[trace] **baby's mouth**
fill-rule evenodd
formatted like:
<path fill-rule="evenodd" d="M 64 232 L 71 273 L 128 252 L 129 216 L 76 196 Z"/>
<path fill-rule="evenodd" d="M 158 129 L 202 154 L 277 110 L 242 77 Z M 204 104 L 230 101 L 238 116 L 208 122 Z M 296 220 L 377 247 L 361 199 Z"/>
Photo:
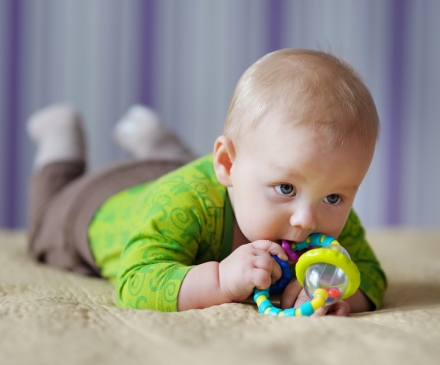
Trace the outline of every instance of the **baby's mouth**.
<path fill-rule="evenodd" d="M 281 239 L 277 241 L 280 245 L 284 245 L 282 244 L 286 245 L 286 244 L 290 246 L 292 244 L 296 243 L 296 241 Z"/>
<path fill-rule="evenodd" d="M 281 240 L 281 246 L 284 250 L 290 262 L 296 263 L 299 259 L 302 254 L 309 250 L 309 248 L 306 248 L 298 251 L 298 250 L 295 244 L 298 242 L 286 240 Z"/>

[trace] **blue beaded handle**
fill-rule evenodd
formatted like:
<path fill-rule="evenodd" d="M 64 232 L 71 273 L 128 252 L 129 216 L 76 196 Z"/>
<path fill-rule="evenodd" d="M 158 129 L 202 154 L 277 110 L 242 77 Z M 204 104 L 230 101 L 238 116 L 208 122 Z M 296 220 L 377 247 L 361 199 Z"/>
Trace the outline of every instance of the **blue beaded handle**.
<path fill-rule="evenodd" d="M 282 272 L 282 276 L 277 282 L 270 286 L 269 291 L 270 294 L 278 293 L 283 291 L 292 279 L 292 274 L 290 270 L 290 267 L 287 261 L 284 261 L 279 258 L 275 255 L 272 255 L 273 259 L 280 265 Z"/>

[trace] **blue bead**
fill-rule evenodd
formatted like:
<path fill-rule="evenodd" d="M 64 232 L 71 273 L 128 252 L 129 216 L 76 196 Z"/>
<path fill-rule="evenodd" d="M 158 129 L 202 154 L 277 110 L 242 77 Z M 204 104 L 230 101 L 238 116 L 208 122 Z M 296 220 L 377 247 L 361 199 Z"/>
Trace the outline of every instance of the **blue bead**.
<path fill-rule="evenodd" d="M 329 236 L 325 236 L 321 245 L 321 246 L 325 246 L 332 243 L 332 242 L 336 240 L 333 237 Z"/>
<path fill-rule="evenodd" d="M 324 247 L 325 246 L 332 243 L 332 242 L 336 239 L 330 236 L 317 233 L 310 235 L 310 241 L 312 246 Z M 322 242 L 321 244 L 321 240 L 322 238 Z"/>
<path fill-rule="evenodd" d="M 265 295 L 268 299 L 269 297 L 269 293 L 268 289 L 261 290 L 257 289 L 255 289 L 254 292 L 254 298 L 253 296 L 254 301 L 257 301 L 257 297 L 258 299 L 261 295 Z"/>
<path fill-rule="evenodd" d="M 295 314 L 296 308 L 287 308 L 289 309 L 285 309 L 284 312 L 284 316 L 295 316 Z"/>
<path fill-rule="evenodd" d="M 258 309 L 260 313 L 264 313 L 267 308 L 269 307 L 273 307 L 272 303 L 268 300 L 264 300 L 259 306 Z"/>
<path fill-rule="evenodd" d="M 296 243 L 296 249 L 294 250 L 299 251 L 300 251 L 305 249 L 309 247 L 309 245 L 304 241 Z"/>
<path fill-rule="evenodd" d="M 312 306 L 310 301 L 305 303 L 300 306 L 301 315 L 304 316 L 311 316 L 314 312 L 314 310 Z"/>
<path fill-rule="evenodd" d="M 277 316 L 278 316 L 278 315 L 281 311 L 281 309 L 274 307 L 272 307 L 267 313 L 268 315 Z"/>

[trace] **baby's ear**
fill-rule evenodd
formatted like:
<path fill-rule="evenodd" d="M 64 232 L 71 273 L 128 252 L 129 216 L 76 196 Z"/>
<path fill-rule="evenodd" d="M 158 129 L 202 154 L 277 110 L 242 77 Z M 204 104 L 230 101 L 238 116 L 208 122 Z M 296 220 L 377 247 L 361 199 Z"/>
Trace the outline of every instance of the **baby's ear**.
<path fill-rule="evenodd" d="M 214 168 L 217 178 L 221 184 L 227 187 L 232 187 L 231 176 L 231 170 L 235 156 L 235 149 L 231 140 L 222 134 L 215 142 L 214 146 L 213 159 Z"/>

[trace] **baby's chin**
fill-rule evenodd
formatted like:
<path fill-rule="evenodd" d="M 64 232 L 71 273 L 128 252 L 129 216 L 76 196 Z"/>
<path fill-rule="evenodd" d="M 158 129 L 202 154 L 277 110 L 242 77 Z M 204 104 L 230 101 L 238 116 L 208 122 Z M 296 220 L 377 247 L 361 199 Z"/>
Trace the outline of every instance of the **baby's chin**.
<path fill-rule="evenodd" d="M 286 240 L 277 238 L 258 238 L 253 236 L 252 235 L 250 240 L 249 238 L 249 242 L 253 242 L 261 240 L 266 241 L 270 241 L 275 243 L 281 246 L 283 241 L 287 241 L 290 245 L 290 243 L 294 243 L 295 241 Z"/>
<path fill-rule="evenodd" d="M 285 239 L 278 236 L 275 237 L 270 235 L 265 234 L 261 234 L 253 232 L 249 234 L 246 234 L 243 232 L 244 237 L 249 241 L 247 242 L 253 242 L 263 240 L 267 240 L 279 244 L 277 245 L 281 245 L 283 241 L 287 241 L 289 244 L 292 243 L 296 243 L 296 241 Z"/>

